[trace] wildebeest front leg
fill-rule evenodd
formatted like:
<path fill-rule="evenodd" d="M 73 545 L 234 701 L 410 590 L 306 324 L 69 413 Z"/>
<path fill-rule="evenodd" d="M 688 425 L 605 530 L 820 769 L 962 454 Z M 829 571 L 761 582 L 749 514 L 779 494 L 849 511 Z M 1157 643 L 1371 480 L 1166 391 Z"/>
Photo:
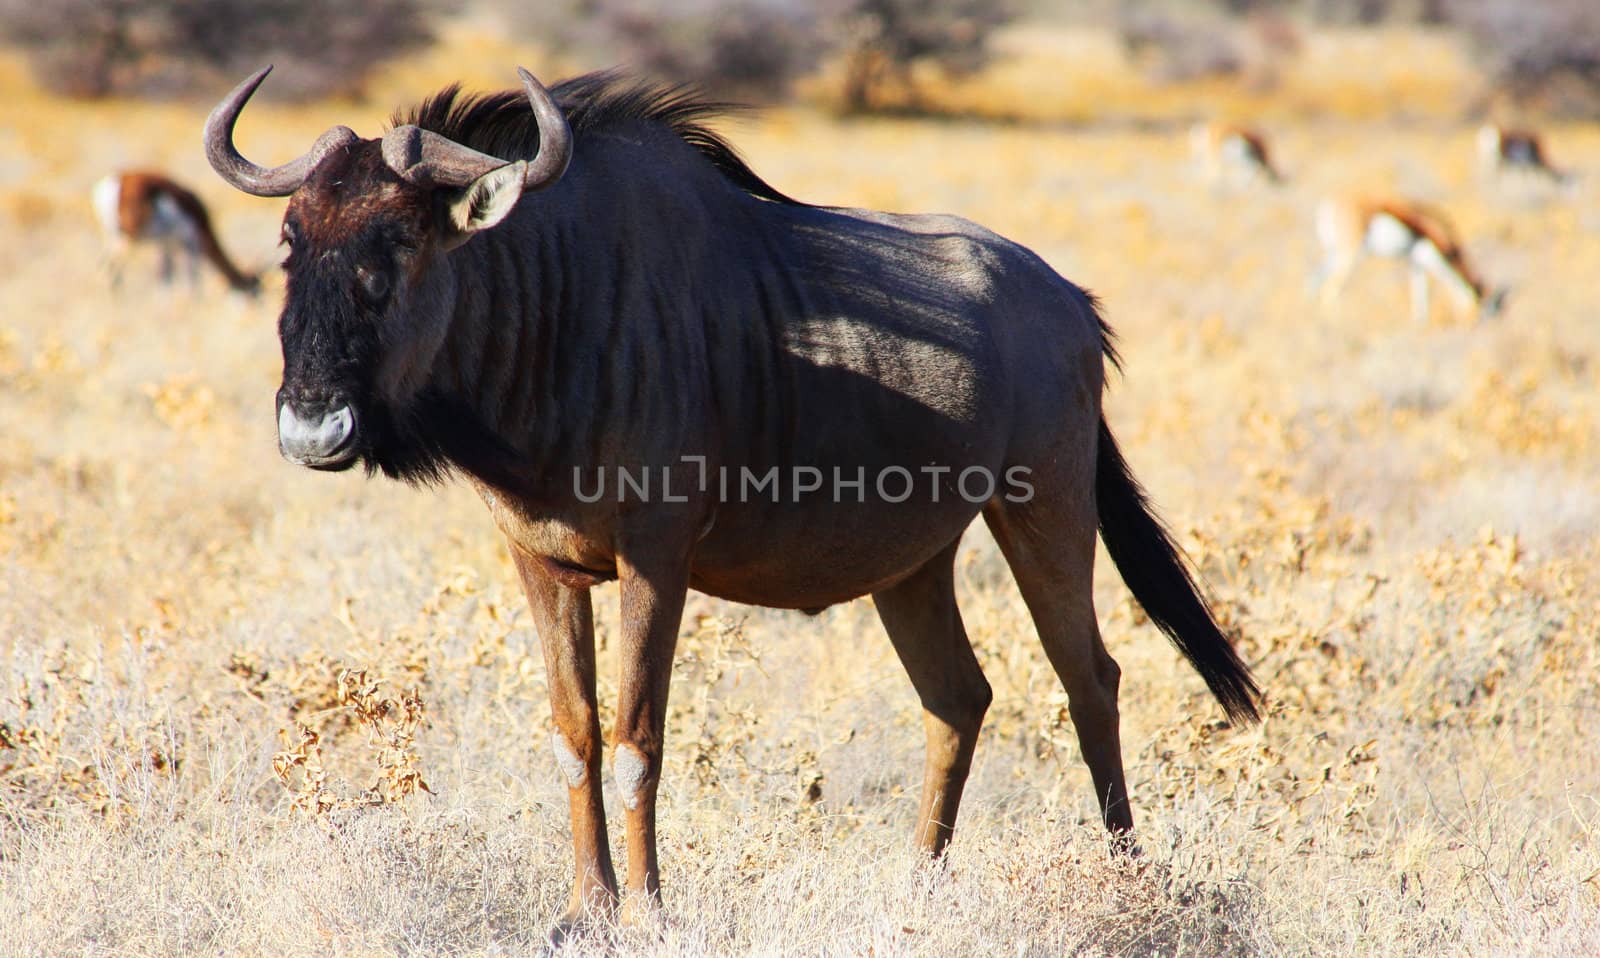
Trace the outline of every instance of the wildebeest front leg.
<path fill-rule="evenodd" d="M 555 729 L 550 740 L 558 765 L 568 787 L 576 873 L 571 905 L 556 930 L 557 937 L 590 917 L 610 917 L 617 902 L 617 884 L 606 831 L 601 772 L 602 742 L 597 713 L 592 607 L 589 590 L 570 588 L 552 580 L 538 562 L 512 546 L 511 552 L 530 601 L 543 652 Z"/>
<path fill-rule="evenodd" d="M 620 799 L 625 809 L 628 899 L 624 906 L 624 921 L 659 908 L 660 882 L 656 843 L 656 798 L 662 764 L 664 727 L 672 664 L 688 580 L 687 558 L 651 556 L 622 557 L 619 565 L 622 629 L 619 694 L 613 763 Z"/>

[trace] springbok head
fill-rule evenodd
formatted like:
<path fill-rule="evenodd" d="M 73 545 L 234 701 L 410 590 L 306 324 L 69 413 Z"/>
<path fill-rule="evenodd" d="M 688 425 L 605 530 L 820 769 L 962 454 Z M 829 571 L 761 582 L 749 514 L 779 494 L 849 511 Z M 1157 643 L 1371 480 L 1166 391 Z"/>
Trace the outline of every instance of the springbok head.
<path fill-rule="evenodd" d="M 527 71 L 518 69 L 538 127 L 538 153 L 533 159 L 511 161 L 479 152 L 414 124 L 395 127 L 378 139 L 363 139 L 343 125 L 331 128 L 302 156 L 278 167 L 260 167 L 239 155 L 232 134 L 241 110 L 271 70 L 269 66 L 240 83 L 211 113 L 205 127 L 206 156 L 218 174 L 237 189 L 256 196 L 290 198 L 282 227 L 287 293 L 278 325 L 285 367 L 277 399 L 279 448 L 288 461 L 328 471 L 348 468 L 380 441 L 384 426 L 405 418 L 407 402 L 420 390 L 449 325 L 457 278 L 453 270 L 439 268 L 447 254 L 477 233 L 495 226 L 511 212 L 521 195 L 551 186 L 563 175 L 572 153 L 572 133 L 550 93 Z"/>

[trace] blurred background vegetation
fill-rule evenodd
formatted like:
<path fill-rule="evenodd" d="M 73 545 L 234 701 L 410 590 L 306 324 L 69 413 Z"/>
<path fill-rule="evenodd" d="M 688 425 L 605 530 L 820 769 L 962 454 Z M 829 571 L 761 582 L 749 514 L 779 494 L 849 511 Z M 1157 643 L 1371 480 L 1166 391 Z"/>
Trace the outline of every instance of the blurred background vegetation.
<path fill-rule="evenodd" d="M 360 96 L 375 69 L 393 58 L 428 47 L 448 23 L 466 18 L 489 24 L 511 42 L 539 45 L 584 68 L 622 64 L 666 80 L 696 83 L 718 96 L 767 104 L 804 96 L 842 112 L 972 112 L 961 100 L 929 100 L 925 76 L 958 83 L 1005 54 L 996 36 L 1033 27 L 1089 27 L 1110 32 L 1128 62 L 1155 84 L 1225 79 L 1259 92 L 1274 89 L 1302 51 L 1304 34 L 1328 27 L 1360 28 L 1402 25 L 1435 31 L 1462 45 L 1482 76 L 1482 94 L 1462 106 L 1465 114 L 1481 113 L 1497 98 L 1565 117 L 1600 117 L 1600 4 L 1590 0 L 1030 0 L 477 0 L 351 0 L 333 5 L 297 0 L 0 0 L 0 42 L 24 51 L 38 79 L 52 91 L 76 97 L 205 95 L 265 61 L 282 66 L 268 91 L 277 97 Z"/>

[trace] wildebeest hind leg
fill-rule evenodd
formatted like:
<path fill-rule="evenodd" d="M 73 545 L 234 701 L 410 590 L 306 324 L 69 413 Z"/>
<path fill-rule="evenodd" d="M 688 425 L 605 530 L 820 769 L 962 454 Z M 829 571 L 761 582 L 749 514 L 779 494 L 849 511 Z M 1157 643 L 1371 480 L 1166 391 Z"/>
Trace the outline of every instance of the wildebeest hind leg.
<path fill-rule="evenodd" d="M 1121 755 L 1117 698 L 1121 669 L 1105 649 L 1099 633 L 1093 601 L 1092 585 L 1097 529 L 1093 496 L 1077 483 L 1035 483 L 1036 495 L 1028 502 L 993 501 L 985 509 L 985 518 L 1009 565 L 1036 626 L 1048 659 L 1069 695 L 1069 710 L 1084 758 L 1090 770 L 1106 827 L 1117 834 L 1131 831 L 1132 822 Z"/>
<path fill-rule="evenodd" d="M 953 584 L 953 564 L 959 538 L 909 578 L 873 596 L 876 609 L 917 692 L 923 708 L 926 737 L 925 775 L 915 835 L 918 847 L 937 856 L 949 842 L 980 729 L 992 695 L 966 635 L 956 603 Z"/>

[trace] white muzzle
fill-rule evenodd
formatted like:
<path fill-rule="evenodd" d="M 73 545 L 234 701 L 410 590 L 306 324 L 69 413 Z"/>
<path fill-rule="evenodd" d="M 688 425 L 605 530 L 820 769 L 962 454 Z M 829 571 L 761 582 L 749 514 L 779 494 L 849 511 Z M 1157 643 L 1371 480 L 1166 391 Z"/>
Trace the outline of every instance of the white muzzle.
<path fill-rule="evenodd" d="M 354 416 L 348 405 L 328 410 L 318 418 L 303 418 L 288 401 L 280 406 L 278 421 L 278 437 L 281 454 L 289 461 L 301 465 L 319 465 L 347 458 L 345 447 L 354 429 Z"/>

